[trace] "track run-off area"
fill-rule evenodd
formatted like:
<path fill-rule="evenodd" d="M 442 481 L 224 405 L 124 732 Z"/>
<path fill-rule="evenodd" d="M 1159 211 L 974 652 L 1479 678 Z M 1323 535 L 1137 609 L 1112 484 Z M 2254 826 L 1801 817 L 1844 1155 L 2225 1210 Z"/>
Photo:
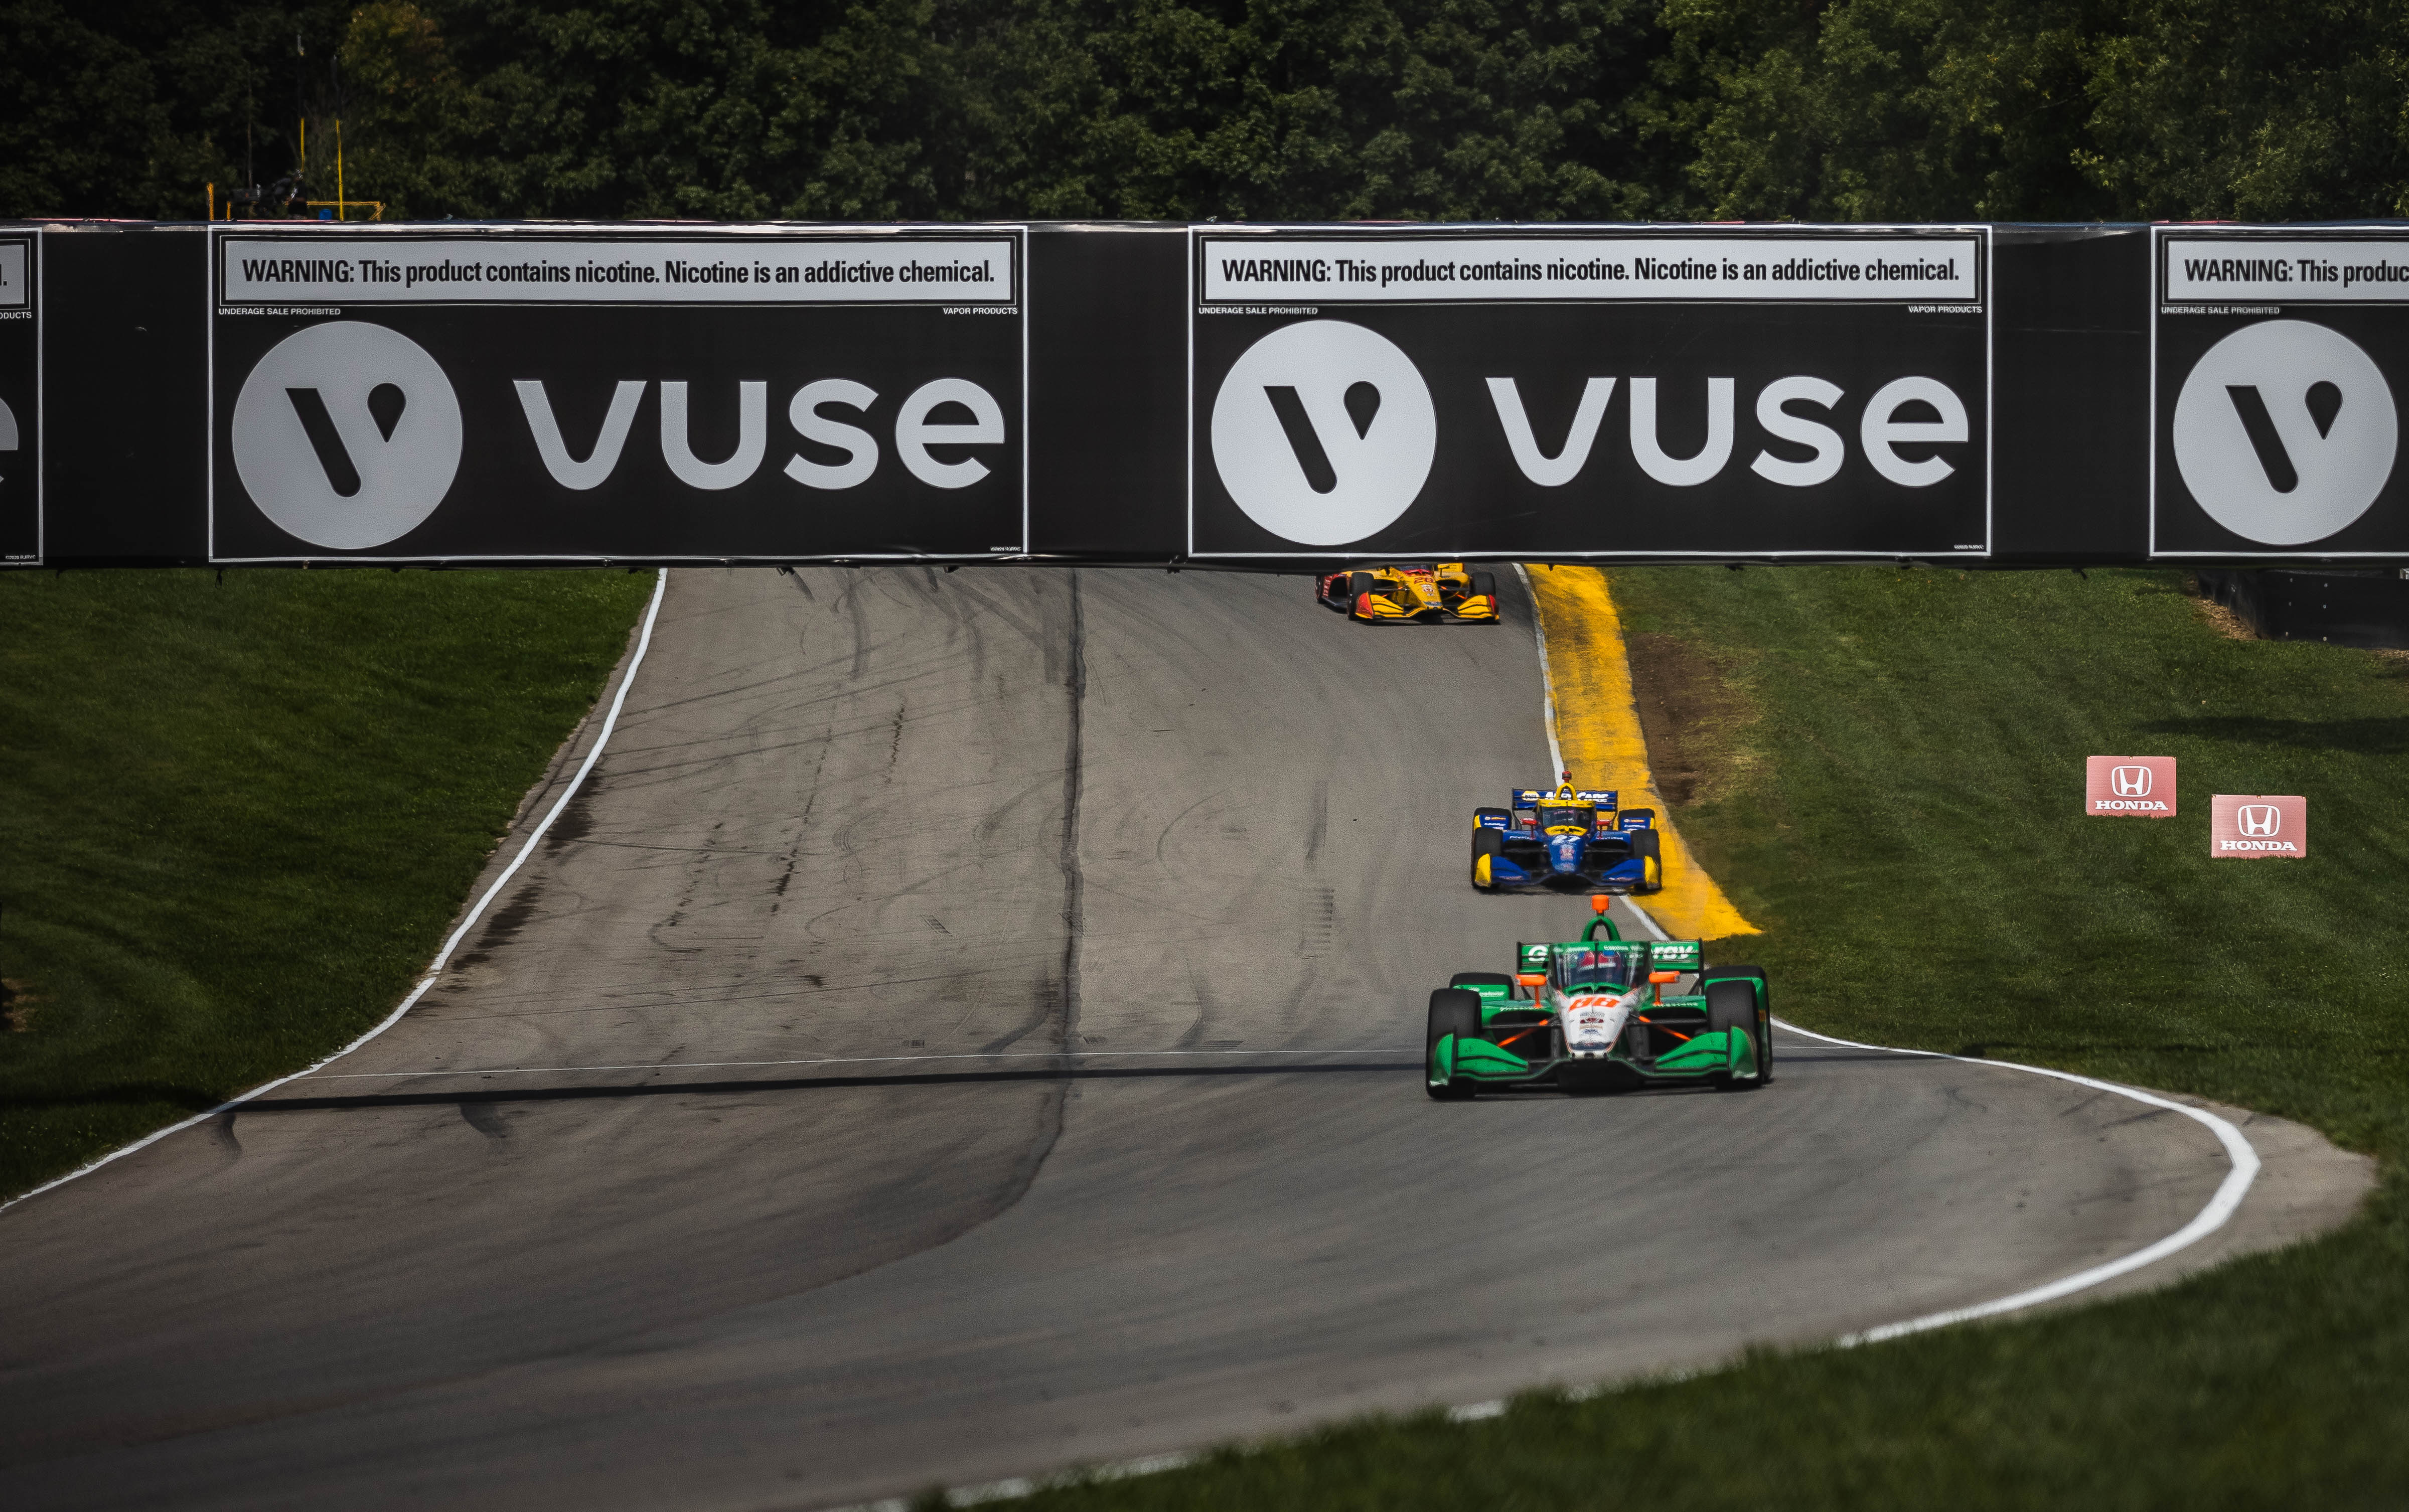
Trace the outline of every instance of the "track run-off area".
<path fill-rule="evenodd" d="M 810 1507 L 1161 1454 L 1345 1418 L 1714 1364 L 1750 1344 L 1828 1341 L 2013 1296 L 2133 1257 L 2197 1222 L 2237 1167 L 2209 1124 L 2093 1084 L 1783 1032 L 1770 1088 L 1429 1102 L 1420 1086 L 1424 998 L 1458 969 L 1506 970 L 1513 942 L 1576 936 L 1582 899 L 1479 897 L 1464 879 L 1469 809 L 1543 778 L 1558 744 L 1584 785 L 1641 786 L 1545 721 L 1544 644 L 1561 705 L 1600 650 L 1594 625 L 1536 624 L 1512 578 L 1501 628 L 1356 627 L 1320 609 L 1299 578 L 1017 568 L 673 571 L 644 655 L 567 749 L 478 888 L 494 896 L 405 1015 L 347 1055 L 0 1213 L 0 1494 L 11 1506 Z M 2366 1164 L 2292 1125 L 2227 1110 L 2263 1170 L 2213 1234 L 2081 1295 L 2137 1286 L 2340 1222 L 2366 1188 Z"/>

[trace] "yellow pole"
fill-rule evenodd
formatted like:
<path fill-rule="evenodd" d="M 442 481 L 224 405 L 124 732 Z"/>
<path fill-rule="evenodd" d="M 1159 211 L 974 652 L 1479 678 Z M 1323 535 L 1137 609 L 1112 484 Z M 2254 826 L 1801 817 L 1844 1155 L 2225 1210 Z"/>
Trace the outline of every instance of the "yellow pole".
<path fill-rule="evenodd" d="M 347 205 L 345 201 L 341 129 L 340 119 L 337 118 L 335 122 L 338 139 L 338 220 L 347 220 Z"/>
<path fill-rule="evenodd" d="M 213 223 L 215 219 L 214 207 L 214 189 L 213 182 L 205 184 L 205 189 L 208 194 L 208 219 Z"/>

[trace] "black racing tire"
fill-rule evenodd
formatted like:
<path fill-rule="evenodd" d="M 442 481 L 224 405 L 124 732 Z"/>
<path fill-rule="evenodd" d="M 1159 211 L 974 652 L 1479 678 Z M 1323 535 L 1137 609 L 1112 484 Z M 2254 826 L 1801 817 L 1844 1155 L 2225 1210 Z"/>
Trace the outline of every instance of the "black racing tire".
<path fill-rule="evenodd" d="M 1454 973 L 1450 978 L 1450 988 L 1465 988 L 1484 986 L 1512 987 L 1516 985 L 1514 976 L 1508 973 L 1473 971 Z"/>
<path fill-rule="evenodd" d="M 1473 830 L 1468 875 L 1474 878 L 1472 885 L 1478 889 L 1485 891 L 1493 890 L 1493 886 L 1484 887 L 1477 879 L 1477 869 L 1481 857 L 1500 857 L 1505 850 L 1505 836 L 1498 830 L 1484 826 Z"/>
<path fill-rule="evenodd" d="M 1494 607 L 1499 603 L 1494 573 L 1476 571 L 1469 574 L 1470 589 L 1474 595 L 1487 595 Z"/>
<path fill-rule="evenodd" d="M 1480 1026 L 1480 999 L 1477 992 L 1452 987 L 1435 990 L 1430 997 L 1426 1018 L 1425 1085 L 1428 1096 L 1436 1101 L 1464 1101 L 1475 1097 L 1475 1086 L 1466 1078 L 1452 1078 L 1445 1085 L 1431 1084 L 1427 1073 L 1437 1044 L 1447 1034 L 1477 1038 Z"/>
<path fill-rule="evenodd" d="M 1355 571 L 1349 574 L 1347 597 L 1348 605 L 1351 606 L 1357 602 L 1363 595 L 1377 592 L 1378 583 L 1375 574 L 1367 571 Z"/>
<path fill-rule="evenodd" d="M 1664 872 L 1660 832 L 1652 828 L 1626 831 L 1632 856 L 1657 861 L 1657 881 L 1653 884 L 1641 884 L 1637 890 L 1650 893 L 1662 891 Z"/>
<path fill-rule="evenodd" d="M 1769 1001 L 1766 973 L 1762 968 L 1753 965 L 1718 965 L 1706 969 L 1701 974 L 1702 981 L 1718 981 L 1740 977 L 1754 979 L 1757 1016 L 1762 1032 L 1752 1027 L 1758 1046 L 1759 1086 L 1767 1085 L 1774 1079 L 1774 1049 L 1771 1034 Z"/>
<path fill-rule="evenodd" d="M 1735 976 L 1708 981 L 1705 986 L 1709 1031 L 1745 1030 L 1755 1047 L 1758 1075 L 1749 1079 L 1724 1078 L 1720 1084 L 1735 1090 L 1753 1090 L 1770 1080 L 1770 1038 L 1761 1009 L 1759 982 Z"/>

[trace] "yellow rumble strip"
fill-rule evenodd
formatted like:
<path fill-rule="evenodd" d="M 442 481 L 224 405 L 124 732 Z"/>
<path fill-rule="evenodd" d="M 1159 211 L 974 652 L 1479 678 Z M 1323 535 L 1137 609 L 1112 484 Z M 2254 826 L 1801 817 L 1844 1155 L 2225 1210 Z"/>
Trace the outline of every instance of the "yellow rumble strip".
<path fill-rule="evenodd" d="M 1655 785 L 1636 705 L 1620 619 L 1602 571 L 1591 567 L 1534 565 L 1527 569 L 1546 643 L 1558 742 L 1579 785 L 1619 789 L 1623 808 L 1653 808 L 1662 838 L 1665 879 L 1662 892 L 1634 900 L 1675 938 L 1717 939 L 1762 932 L 1738 912 L 1683 842 Z"/>

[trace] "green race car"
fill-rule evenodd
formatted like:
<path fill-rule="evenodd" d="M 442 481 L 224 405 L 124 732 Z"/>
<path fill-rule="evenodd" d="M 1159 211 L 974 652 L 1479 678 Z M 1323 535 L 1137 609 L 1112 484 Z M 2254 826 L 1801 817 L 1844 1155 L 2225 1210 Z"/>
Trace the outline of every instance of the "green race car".
<path fill-rule="evenodd" d="M 1425 1087 L 1434 1100 L 1466 1100 L 1482 1087 L 1595 1091 L 1686 1081 L 1736 1089 L 1760 1088 L 1773 1079 L 1769 998 L 1765 972 L 1751 966 L 1704 967 L 1700 941 L 1623 942 L 1600 898 L 1594 900 L 1597 914 L 1579 942 L 1519 944 L 1516 973 L 1464 972 L 1429 998 Z M 1664 990 L 1686 974 L 1697 977 L 1693 995 L 1666 996 Z"/>

